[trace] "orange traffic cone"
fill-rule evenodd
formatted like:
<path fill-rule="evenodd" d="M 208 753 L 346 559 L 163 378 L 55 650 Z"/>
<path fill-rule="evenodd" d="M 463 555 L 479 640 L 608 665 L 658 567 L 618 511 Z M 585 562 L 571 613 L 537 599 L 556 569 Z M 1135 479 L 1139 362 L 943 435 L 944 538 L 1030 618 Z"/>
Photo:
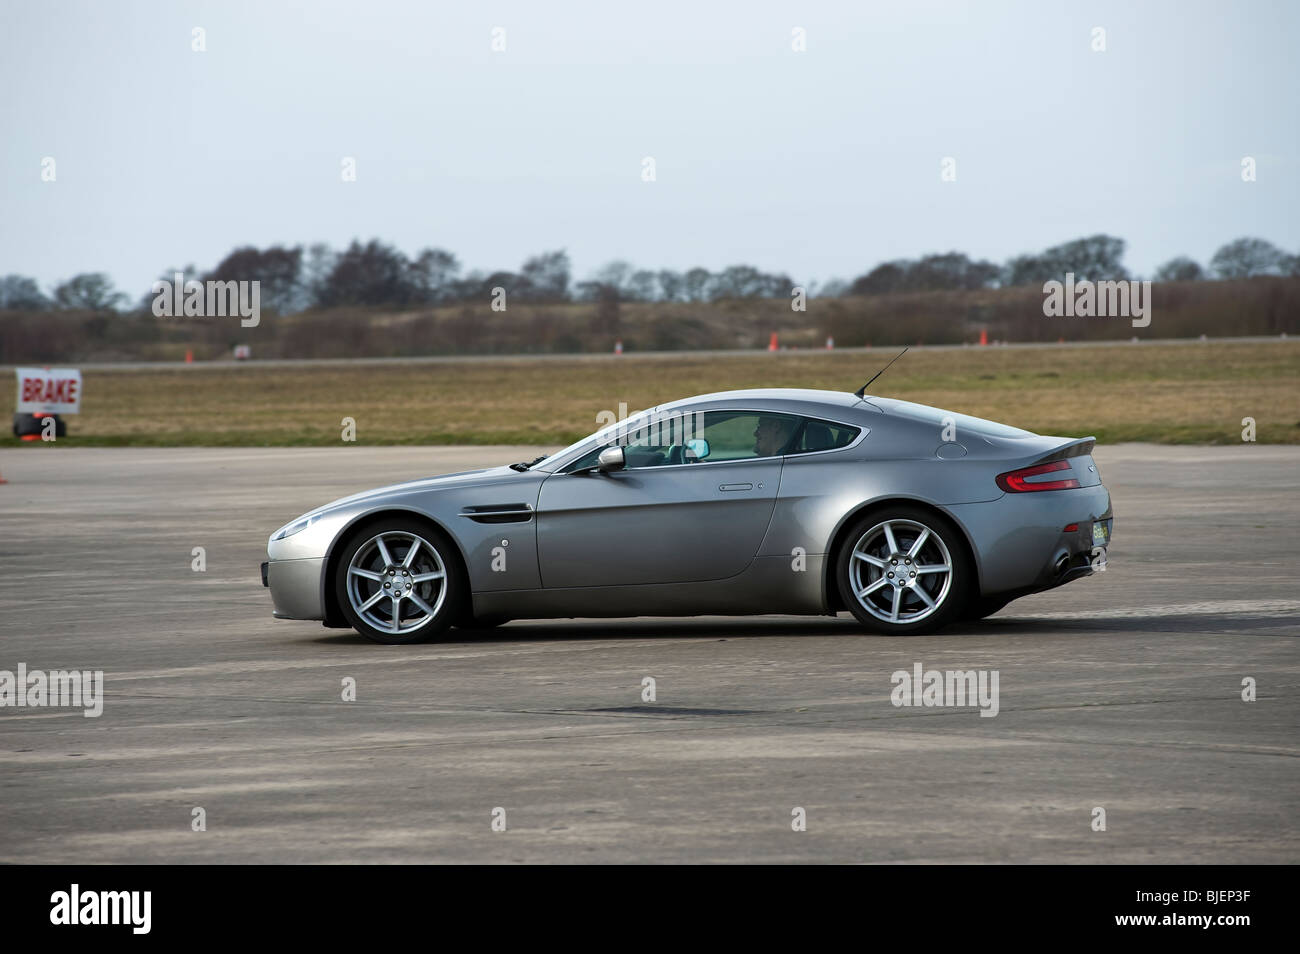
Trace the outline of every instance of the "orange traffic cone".
<path fill-rule="evenodd" d="M 194 359 L 193 358 L 193 353 L 192 349 L 187 349 L 185 356 L 185 364 L 192 364 Z"/>
<path fill-rule="evenodd" d="M 982 346 L 988 346 L 988 341 L 987 330 L 982 328 L 980 332 L 979 344 Z"/>
<path fill-rule="evenodd" d="M 772 332 L 770 336 L 769 344 L 767 350 L 770 352 L 775 352 L 779 349 L 777 332 Z"/>

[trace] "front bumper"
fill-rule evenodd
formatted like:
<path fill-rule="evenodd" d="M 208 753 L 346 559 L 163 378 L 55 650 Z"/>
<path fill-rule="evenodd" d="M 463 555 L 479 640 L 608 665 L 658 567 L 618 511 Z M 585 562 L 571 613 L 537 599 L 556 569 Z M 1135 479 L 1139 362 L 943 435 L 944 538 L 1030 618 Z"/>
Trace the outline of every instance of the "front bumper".
<path fill-rule="evenodd" d="M 291 560 L 272 560 L 262 564 L 264 584 L 270 589 L 273 602 L 273 616 L 282 619 L 319 620 L 324 618 L 323 571 L 325 561 L 323 557 Z"/>

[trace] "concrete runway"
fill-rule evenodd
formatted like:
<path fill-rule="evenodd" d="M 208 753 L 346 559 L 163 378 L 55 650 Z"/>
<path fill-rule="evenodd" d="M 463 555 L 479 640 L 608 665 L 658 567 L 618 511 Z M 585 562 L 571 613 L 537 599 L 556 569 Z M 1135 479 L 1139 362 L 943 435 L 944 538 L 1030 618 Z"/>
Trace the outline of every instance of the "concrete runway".
<path fill-rule="evenodd" d="M 257 573 L 268 533 L 303 511 L 349 492 L 402 479 L 537 456 L 537 448 L 98 449 L 33 445 L 0 456 L 0 670 L 104 669 L 104 715 L 85 719 L 79 709 L 0 708 L 0 855 L 6 862 L 1272 862 L 1300 861 L 1300 656 L 1295 544 L 1300 517 L 1300 447 L 1107 447 L 1096 455 L 1115 502 L 1116 532 L 1107 573 L 1018 602 L 988 620 L 913 639 L 857 635 L 850 620 L 787 618 L 525 622 L 412 647 L 385 647 L 316 624 L 274 621 Z M 1001 712 L 892 706 L 892 671 L 925 668 L 999 670 Z M 657 703 L 641 702 L 642 677 L 657 679 Z M 1258 680 L 1258 702 L 1241 701 L 1242 678 Z M 206 572 L 190 570 L 194 546 L 206 547 Z M 344 678 L 356 679 L 357 702 L 340 700 Z M 807 831 L 791 831 L 793 808 L 806 809 Z M 207 831 L 191 831 L 193 808 L 205 809 Z M 507 831 L 490 830 L 496 807 L 506 810 Z M 1106 831 L 1092 831 L 1094 807 L 1106 809 Z"/>

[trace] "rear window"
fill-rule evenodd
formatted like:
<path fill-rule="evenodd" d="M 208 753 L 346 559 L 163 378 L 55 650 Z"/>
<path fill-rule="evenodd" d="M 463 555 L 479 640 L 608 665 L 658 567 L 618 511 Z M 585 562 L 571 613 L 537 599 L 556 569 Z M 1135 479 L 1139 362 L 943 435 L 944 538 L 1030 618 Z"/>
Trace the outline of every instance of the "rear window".
<path fill-rule="evenodd" d="M 950 420 L 954 422 L 958 433 L 970 433 L 980 436 L 1009 439 L 1022 439 L 1036 436 L 1032 432 L 955 412 L 904 402 L 887 402 L 879 401 L 875 402 L 884 405 L 888 413 L 931 424 L 937 427 L 943 426 Z"/>
<path fill-rule="evenodd" d="M 797 435 L 793 445 L 787 450 L 787 454 L 810 453 L 841 448 L 851 444 L 860 432 L 859 428 L 848 425 L 814 419 L 805 419 L 801 432 Z"/>

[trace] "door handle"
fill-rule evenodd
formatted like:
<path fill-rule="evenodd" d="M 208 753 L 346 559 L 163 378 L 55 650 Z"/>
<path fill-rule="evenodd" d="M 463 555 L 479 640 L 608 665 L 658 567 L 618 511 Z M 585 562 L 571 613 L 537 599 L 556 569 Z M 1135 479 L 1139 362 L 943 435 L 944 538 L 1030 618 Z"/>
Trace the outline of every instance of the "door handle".
<path fill-rule="evenodd" d="M 747 491 L 753 489 L 753 484 L 748 482 L 743 483 L 719 484 L 719 490 L 724 492 L 731 491 Z"/>

